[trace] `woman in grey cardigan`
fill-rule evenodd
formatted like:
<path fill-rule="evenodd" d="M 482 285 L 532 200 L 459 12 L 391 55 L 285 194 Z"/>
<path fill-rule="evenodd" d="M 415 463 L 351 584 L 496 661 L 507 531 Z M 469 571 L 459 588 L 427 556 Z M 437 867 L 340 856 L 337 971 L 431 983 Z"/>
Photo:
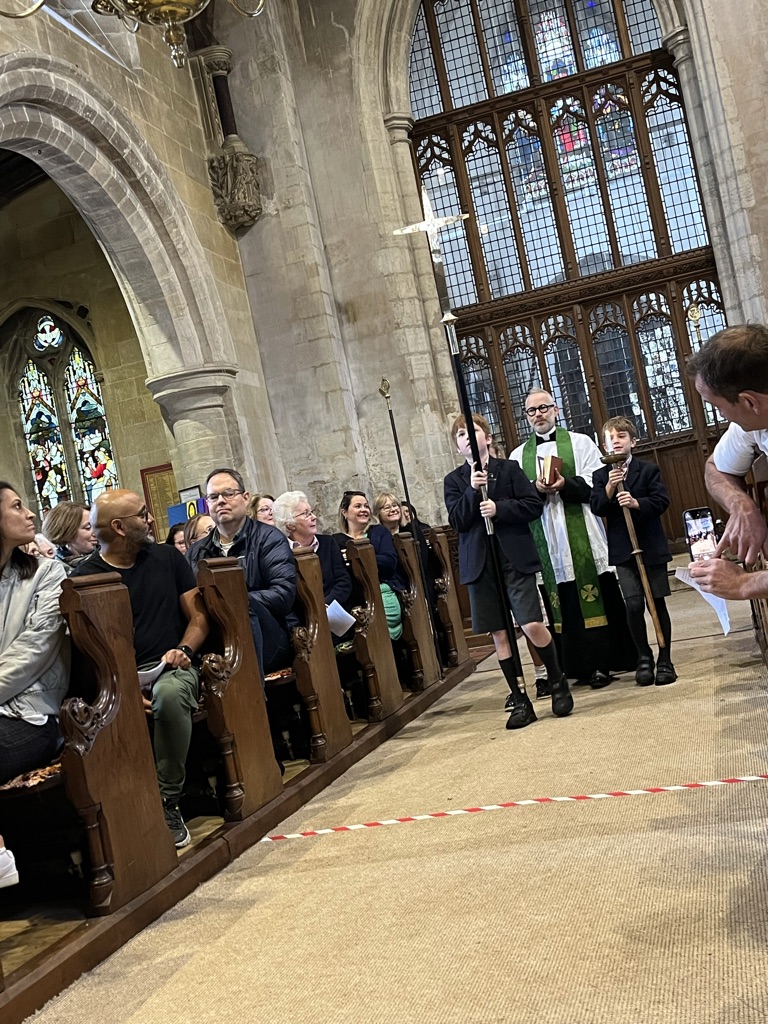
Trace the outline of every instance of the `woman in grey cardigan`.
<path fill-rule="evenodd" d="M 23 772 L 49 764 L 60 747 L 58 713 L 69 683 L 69 648 L 59 604 L 61 584 L 67 573 L 60 561 L 28 555 L 21 548 L 35 538 L 35 517 L 10 484 L 0 481 L 0 784 Z"/>

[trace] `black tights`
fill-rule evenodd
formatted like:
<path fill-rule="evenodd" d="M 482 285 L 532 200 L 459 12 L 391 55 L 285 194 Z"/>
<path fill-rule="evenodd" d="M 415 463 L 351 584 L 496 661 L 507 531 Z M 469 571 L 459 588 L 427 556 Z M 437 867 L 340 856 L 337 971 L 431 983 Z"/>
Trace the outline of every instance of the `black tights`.
<path fill-rule="evenodd" d="M 627 619 L 628 627 L 640 657 L 652 657 L 652 651 L 648 643 L 645 616 L 645 600 L 641 597 L 632 597 L 626 600 Z M 655 607 L 665 644 L 665 651 L 669 651 L 671 643 L 671 622 L 664 597 L 654 598 Z"/>

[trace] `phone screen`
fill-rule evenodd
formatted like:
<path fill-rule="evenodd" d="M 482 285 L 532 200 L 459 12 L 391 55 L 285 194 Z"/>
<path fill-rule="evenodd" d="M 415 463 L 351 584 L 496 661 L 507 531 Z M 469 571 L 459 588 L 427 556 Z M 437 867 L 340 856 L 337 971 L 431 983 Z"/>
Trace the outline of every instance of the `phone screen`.
<path fill-rule="evenodd" d="M 684 521 L 686 532 L 686 539 L 692 561 L 703 560 L 713 557 L 717 544 L 717 539 L 715 535 L 713 517 L 710 508 L 689 509 L 684 512 Z"/>

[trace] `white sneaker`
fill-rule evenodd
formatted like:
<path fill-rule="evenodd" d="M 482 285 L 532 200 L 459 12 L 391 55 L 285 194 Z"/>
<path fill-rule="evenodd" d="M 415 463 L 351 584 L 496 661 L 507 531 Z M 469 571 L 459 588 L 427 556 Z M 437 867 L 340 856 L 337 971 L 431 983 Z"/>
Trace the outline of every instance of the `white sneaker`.
<path fill-rule="evenodd" d="M 11 886 L 19 882 L 19 877 L 13 853 L 4 847 L 0 849 L 0 888 Z"/>

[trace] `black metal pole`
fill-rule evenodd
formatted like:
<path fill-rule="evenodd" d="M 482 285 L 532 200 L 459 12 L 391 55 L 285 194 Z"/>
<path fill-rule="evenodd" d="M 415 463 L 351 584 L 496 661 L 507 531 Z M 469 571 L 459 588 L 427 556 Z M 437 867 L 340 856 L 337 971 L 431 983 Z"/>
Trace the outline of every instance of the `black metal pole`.
<path fill-rule="evenodd" d="M 462 415 L 466 424 L 468 437 L 474 465 L 478 469 L 482 469 L 470 402 L 465 380 L 455 328 L 456 318 L 452 313 L 446 313 L 442 320 L 449 347 Z M 523 673 L 507 591 L 504 581 L 493 522 L 489 517 L 485 517 L 487 547 L 493 570 L 493 574 L 504 615 L 505 628 L 508 635 L 515 673 L 520 691 L 525 692 Z M 487 490 L 484 488 L 483 497 L 487 497 Z"/>
<path fill-rule="evenodd" d="M 391 391 L 390 384 L 387 378 L 382 378 L 379 390 L 380 394 L 386 399 L 395 448 L 405 497 L 413 523 L 413 536 L 423 590 L 427 604 L 428 614 L 432 636 L 438 663 L 438 667 L 442 665 L 441 653 L 430 600 L 426 569 L 422 556 L 421 544 L 417 529 L 421 529 L 417 519 L 414 515 L 414 508 L 411 503 L 396 425 L 391 405 Z"/>

